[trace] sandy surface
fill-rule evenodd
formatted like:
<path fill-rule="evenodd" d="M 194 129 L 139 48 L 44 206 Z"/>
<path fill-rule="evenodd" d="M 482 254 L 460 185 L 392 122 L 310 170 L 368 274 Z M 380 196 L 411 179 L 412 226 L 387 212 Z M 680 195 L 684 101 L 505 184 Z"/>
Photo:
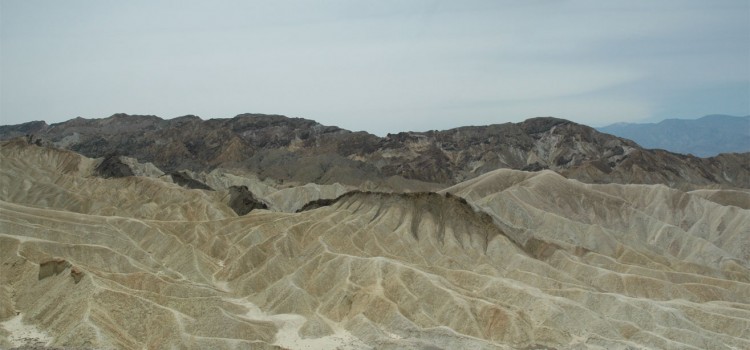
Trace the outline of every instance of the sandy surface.
<path fill-rule="evenodd" d="M 236 299 L 224 299 L 230 302 L 244 306 L 249 310 L 244 316 L 249 320 L 268 321 L 272 322 L 279 328 L 274 345 L 294 350 L 324 350 L 331 349 L 344 350 L 367 349 L 372 348 L 338 325 L 330 322 L 329 325 L 334 330 L 334 334 L 313 339 L 300 337 L 299 331 L 306 321 L 306 317 L 296 314 L 280 314 L 270 315 L 264 312 L 254 304 L 242 298 Z"/>
<path fill-rule="evenodd" d="M 22 320 L 23 314 L 20 314 L 15 317 L 7 321 L 0 323 L 0 326 L 11 333 L 8 340 L 13 347 L 30 346 L 47 346 L 52 342 L 53 338 L 33 325 L 25 324 Z"/>
<path fill-rule="evenodd" d="M 274 320 L 283 322 L 276 336 L 276 340 L 275 345 L 291 349 L 304 349 L 315 350 L 334 349 L 343 350 L 366 349 L 371 348 L 354 336 L 342 328 L 334 326 L 335 334 L 313 339 L 300 338 L 299 329 L 304 325 L 306 318 L 299 315 L 289 314 L 273 315 Z"/>

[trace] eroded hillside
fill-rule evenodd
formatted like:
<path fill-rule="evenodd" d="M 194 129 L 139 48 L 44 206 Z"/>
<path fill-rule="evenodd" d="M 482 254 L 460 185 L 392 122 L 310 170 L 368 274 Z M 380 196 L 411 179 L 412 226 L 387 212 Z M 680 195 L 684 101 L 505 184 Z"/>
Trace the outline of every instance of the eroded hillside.
<path fill-rule="evenodd" d="M 19 326 L 36 329 L 50 346 L 101 348 L 234 348 L 449 349 L 586 348 L 750 349 L 750 214 L 744 189 L 685 192 L 660 185 L 584 184 L 549 171 L 529 172 L 500 169 L 436 192 L 388 193 L 357 191 L 342 187 L 276 188 L 255 178 L 217 172 L 194 176 L 216 190 L 185 189 L 156 171 L 118 178 L 96 177 L 95 168 L 102 162 L 68 151 L 14 142 L 0 145 L 0 205 L 0 347 L 18 344 Z M 228 206 L 225 189 L 241 184 L 269 203 L 272 210 L 256 209 L 240 217 Z M 322 199 L 315 208 L 294 213 L 302 201 Z"/>

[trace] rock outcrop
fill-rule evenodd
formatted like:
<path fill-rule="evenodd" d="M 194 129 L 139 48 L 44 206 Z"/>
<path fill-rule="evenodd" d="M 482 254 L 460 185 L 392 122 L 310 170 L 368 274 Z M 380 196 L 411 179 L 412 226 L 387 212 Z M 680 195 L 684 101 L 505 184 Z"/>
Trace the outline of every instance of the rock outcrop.
<path fill-rule="evenodd" d="M 250 192 L 246 186 L 233 186 L 229 188 L 230 197 L 229 205 L 239 216 L 244 215 L 256 209 L 267 209 L 268 207 L 266 204 L 255 198 L 255 196 Z"/>
<path fill-rule="evenodd" d="M 51 276 L 58 275 L 64 271 L 72 266 L 69 262 L 64 259 L 60 258 L 54 258 L 49 260 L 44 261 L 39 264 L 39 268 L 38 279 L 41 280 Z"/>
<path fill-rule="evenodd" d="M 114 155 L 109 156 L 104 158 L 100 164 L 95 168 L 95 174 L 104 178 L 116 178 L 121 177 L 134 176 L 134 173 L 130 167 L 122 161 L 119 157 Z"/>

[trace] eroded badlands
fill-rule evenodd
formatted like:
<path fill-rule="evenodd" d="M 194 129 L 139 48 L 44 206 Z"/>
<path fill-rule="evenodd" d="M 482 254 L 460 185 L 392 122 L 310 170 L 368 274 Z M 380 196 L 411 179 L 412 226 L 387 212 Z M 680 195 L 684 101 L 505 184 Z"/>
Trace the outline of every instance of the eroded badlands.
<path fill-rule="evenodd" d="M 239 216 L 227 205 L 228 192 L 186 189 L 158 175 L 105 179 L 92 175 L 98 161 L 67 151 L 14 142 L 2 143 L 0 158 L 0 346 L 5 348 L 24 344 L 23 329 L 46 346 L 96 348 L 339 349 L 750 349 L 750 197 L 745 190 L 703 190 L 684 192 L 661 185 L 584 184 L 549 171 L 525 172 L 505 169 L 494 171 L 438 192 L 396 193 L 367 192 L 340 185 L 275 188 L 239 174 L 203 174 L 205 181 L 243 183 L 271 208 Z M 308 202 L 324 198 L 311 209 L 293 213 Z"/>

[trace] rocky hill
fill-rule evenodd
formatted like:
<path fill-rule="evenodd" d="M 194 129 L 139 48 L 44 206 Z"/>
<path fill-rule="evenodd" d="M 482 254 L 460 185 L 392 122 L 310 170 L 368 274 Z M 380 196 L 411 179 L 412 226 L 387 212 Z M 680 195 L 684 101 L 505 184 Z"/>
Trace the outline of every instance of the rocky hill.
<path fill-rule="evenodd" d="M 701 158 L 642 148 L 632 141 L 601 133 L 590 127 L 555 118 L 533 118 L 520 123 L 464 127 L 442 131 L 406 132 L 379 137 L 365 132 L 352 132 L 310 120 L 273 115 L 242 114 L 230 119 L 203 120 L 195 115 L 166 120 L 153 116 L 117 114 L 105 119 L 75 119 L 52 125 L 40 122 L 0 127 L 0 139 L 28 136 L 30 141 L 69 149 L 94 158 L 116 155 L 133 157 L 154 164 L 169 174 L 178 170 L 209 171 L 216 168 L 241 169 L 281 182 L 355 185 L 410 182 L 411 187 L 429 189 L 466 180 L 499 168 L 537 171 L 551 169 L 568 177 L 594 183 L 606 182 L 660 184 L 683 188 L 715 186 L 750 188 L 750 153 Z"/>

